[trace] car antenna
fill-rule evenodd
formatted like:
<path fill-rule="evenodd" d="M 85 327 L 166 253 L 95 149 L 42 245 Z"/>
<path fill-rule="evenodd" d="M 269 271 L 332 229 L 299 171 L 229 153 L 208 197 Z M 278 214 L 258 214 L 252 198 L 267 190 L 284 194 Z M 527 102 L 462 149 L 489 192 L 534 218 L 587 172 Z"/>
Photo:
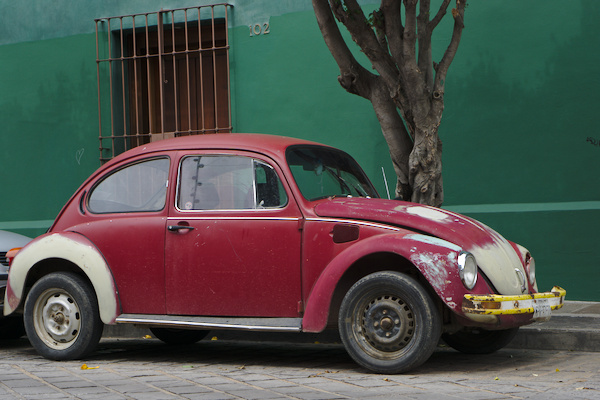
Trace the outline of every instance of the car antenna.
<path fill-rule="evenodd" d="M 385 173 L 383 165 L 381 168 L 383 177 L 386 190 L 388 199 L 392 199 L 390 197 L 389 187 L 388 189 L 388 184 Z"/>

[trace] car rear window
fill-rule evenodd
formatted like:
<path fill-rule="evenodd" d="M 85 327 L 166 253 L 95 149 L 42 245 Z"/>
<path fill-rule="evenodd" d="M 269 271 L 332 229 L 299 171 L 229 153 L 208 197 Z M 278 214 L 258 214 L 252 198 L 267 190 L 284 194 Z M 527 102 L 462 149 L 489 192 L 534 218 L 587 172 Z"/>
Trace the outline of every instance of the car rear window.
<path fill-rule="evenodd" d="M 91 191 L 88 202 L 88 210 L 94 213 L 149 212 L 162 210 L 165 206 L 168 176 L 170 162 L 168 158 L 158 158 L 130 164 L 103 178 Z"/>

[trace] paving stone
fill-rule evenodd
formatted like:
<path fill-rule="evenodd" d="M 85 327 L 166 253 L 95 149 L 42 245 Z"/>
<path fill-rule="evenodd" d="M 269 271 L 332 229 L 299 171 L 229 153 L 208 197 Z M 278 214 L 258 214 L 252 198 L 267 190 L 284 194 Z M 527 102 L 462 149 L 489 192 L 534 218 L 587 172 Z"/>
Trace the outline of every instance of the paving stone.
<path fill-rule="evenodd" d="M 105 400 L 140 399 L 146 400 L 189 399 L 223 400 L 238 399 L 350 399 L 387 400 L 391 399 L 420 400 L 438 399 L 491 400 L 539 399 L 600 400 L 600 353 L 538 350 L 506 349 L 491 355 L 481 356 L 464 355 L 447 348 L 439 348 L 427 363 L 408 374 L 392 375 L 372 374 L 350 362 L 343 349 L 311 344 L 261 342 L 201 343 L 191 351 L 184 346 L 178 347 L 157 346 L 148 352 L 148 343 L 137 340 L 102 341 L 98 352 L 84 362 L 99 369 L 81 370 L 82 362 L 51 362 L 36 355 L 26 341 L 7 348 L 0 347 L 0 399 L 65 399 Z"/>

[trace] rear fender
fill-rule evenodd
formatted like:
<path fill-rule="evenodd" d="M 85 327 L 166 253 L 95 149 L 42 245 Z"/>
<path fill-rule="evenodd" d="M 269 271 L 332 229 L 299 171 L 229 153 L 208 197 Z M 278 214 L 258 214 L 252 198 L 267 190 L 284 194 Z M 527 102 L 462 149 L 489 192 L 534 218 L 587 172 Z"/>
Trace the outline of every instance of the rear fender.
<path fill-rule="evenodd" d="M 9 315 L 17 309 L 23 300 L 25 284 L 30 271 L 38 263 L 48 259 L 60 259 L 68 261 L 77 267 L 87 276 L 97 296 L 101 320 L 106 324 L 113 324 L 120 311 L 120 304 L 116 287 L 111 272 L 104 258 L 97 248 L 86 238 L 78 233 L 70 232 L 62 232 L 40 236 L 18 252 L 11 265 L 4 301 L 4 315 Z"/>
<path fill-rule="evenodd" d="M 331 308 L 333 295 L 339 282 L 346 271 L 356 262 L 362 258 L 374 253 L 394 253 L 410 261 L 430 284 L 440 298 L 450 309 L 462 315 L 461 306 L 463 297 L 466 292 L 458 274 L 457 259 L 462 249 L 456 245 L 441 239 L 425 235 L 410 233 L 404 235 L 396 233 L 369 237 L 344 250 L 329 263 L 317 280 L 307 299 L 303 323 L 303 332 L 320 332 L 325 329 Z M 394 270 L 395 265 L 382 265 L 383 269 Z"/>

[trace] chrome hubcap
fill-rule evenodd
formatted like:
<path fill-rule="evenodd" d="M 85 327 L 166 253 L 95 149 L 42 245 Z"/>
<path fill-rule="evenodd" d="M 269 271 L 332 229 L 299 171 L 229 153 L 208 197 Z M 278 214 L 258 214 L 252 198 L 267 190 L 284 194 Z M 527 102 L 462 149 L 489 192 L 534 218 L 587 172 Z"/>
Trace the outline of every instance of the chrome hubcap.
<path fill-rule="evenodd" d="M 35 328 L 38 336 L 53 347 L 61 347 L 68 346 L 78 336 L 81 325 L 81 318 L 78 306 L 72 297 L 67 293 L 56 289 L 52 289 L 45 292 L 40 298 L 36 305 L 35 318 Z"/>

